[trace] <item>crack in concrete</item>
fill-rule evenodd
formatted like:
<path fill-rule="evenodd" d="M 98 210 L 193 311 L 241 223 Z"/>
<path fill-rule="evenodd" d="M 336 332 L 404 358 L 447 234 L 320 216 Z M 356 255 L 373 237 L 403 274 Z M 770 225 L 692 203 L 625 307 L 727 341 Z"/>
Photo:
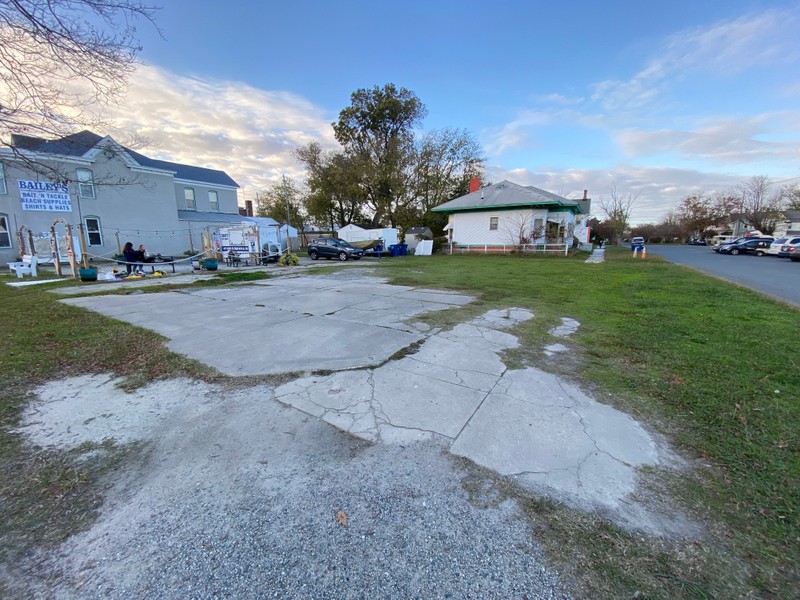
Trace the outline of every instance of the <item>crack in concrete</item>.
<path fill-rule="evenodd" d="M 507 371 L 506 368 L 492 387 L 486 394 L 476 408 L 472 412 L 469 417 L 460 429 L 459 431 L 453 439 L 458 440 L 459 438 L 466 429 L 473 418 L 476 415 L 483 405 L 488 397 L 489 397 L 497 386 L 498 382 L 500 381 Z"/>
<path fill-rule="evenodd" d="M 602 454 L 619 463 L 629 468 L 635 469 L 635 466 L 615 456 L 608 451 L 601 448 L 598 443 L 587 430 L 587 426 L 582 415 L 574 408 L 570 407 L 569 410 L 577 416 L 580 424 L 585 436 L 589 439 L 599 454 Z"/>
<path fill-rule="evenodd" d="M 444 369 L 451 371 L 460 382 L 458 383 L 429 375 L 423 375 L 407 369 L 403 369 L 399 364 L 391 365 L 396 369 L 404 372 L 447 384 L 474 390 L 474 387 L 465 383 L 459 372 L 472 373 L 494 378 L 499 380 L 502 376 L 494 373 L 464 369 L 454 369 L 441 365 L 420 360 L 411 356 L 405 356 L 397 362 L 405 359 L 415 362 L 423 366 Z"/>

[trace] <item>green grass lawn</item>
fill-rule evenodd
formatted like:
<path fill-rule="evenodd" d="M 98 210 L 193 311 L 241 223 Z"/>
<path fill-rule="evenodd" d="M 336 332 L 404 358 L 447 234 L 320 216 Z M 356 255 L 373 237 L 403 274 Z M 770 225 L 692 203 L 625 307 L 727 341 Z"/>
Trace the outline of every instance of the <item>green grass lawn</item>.
<path fill-rule="evenodd" d="M 657 259 L 633 259 L 627 251 L 609 247 L 605 264 L 588 265 L 577 259 L 520 257 L 454 256 L 385 261 L 380 267 L 396 283 L 462 290 L 478 294 L 484 305 L 529 307 L 538 317 L 517 330 L 525 349 L 518 360 L 534 364 L 541 359 L 541 347 L 553 340 L 545 332 L 563 317 L 576 318 L 582 326 L 571 341 L 580 360 L 570 374 L 606 398 L 670 436 L 688 454 L 711 466 L 694 479 L 673 482 L 677 493 L 701 518 L 718 519 L 723 527 L 720 540 L 748 569 L 743 578 L 756 595 L 779 597 L 795 596 L 798 588 L 800 480 L 800 353 L 794 347 L 800 327 L 800 312 L 757 294 Z M 664 594 L 685 592 L 691 597 L 714 597 L 715 585 L 693 584 Z M 603 552 L 613 552 L 604 542 Z"/>
<path fill-rule="evenodd" d="M 654 258 L 634 260 L 622 249 L 608 248 L 606 263 L 586 265 L 581 257 L 457 256 L 407 257 L 375 262 L 373 267 L 395 283 L 467 291 L 479 297 L 474 305 L 428 316 L 431 321 L 444 326 L 492 307 L 529 307 L 537 317 L 514 330 L 523 344 L 505 357 L 510 366 L 537 364 L 577 379 L 598 398 L 617 405 L 666 435 L 699 466 L 690 474 L 660 474 L 649 483 L 702 520 L 708 533 L 702 540 L 661 540 L 622 531 L 600 518 L 582 514 L 546 500 L 525 499 L 523 506 L 552 560 L 574 579 L 577 593 L 586 597 L 632 597 L 637 590 L 642 598 L 797 597 L 800 532 L 798 528 L 800 369 L 795 340 L 800 329 L 800 312 L 759 295 Z M 16 423 L 32 385 L 67 375 L 111 372 L 128 377 L 132 387 L 153 378 L 181 375 L 202 378 L 214 377 L 200 365 L 168 352 L 160 336 L 59 302 L 41 286 L 14 289 L 0 284 L 0 298 L 8 319 L 0 335 L 0 423 L 0 501 L 6 516 L 0 528 L 0 556 L 8 559 L 32 545 L 53 542 L 88 524 L 100 499 L 96 485 L 105 469 L 115 468 L 131 449 L 111 451 L 105 464 L 93 465 L 68 454 L 31 449 L 8 429 Z M 542 347 L 554 341 L 546 332 L 563 317 L 576 318 L 582 326 L 568 342 L 573 352 L 561 363 L 543 358 Z"/>

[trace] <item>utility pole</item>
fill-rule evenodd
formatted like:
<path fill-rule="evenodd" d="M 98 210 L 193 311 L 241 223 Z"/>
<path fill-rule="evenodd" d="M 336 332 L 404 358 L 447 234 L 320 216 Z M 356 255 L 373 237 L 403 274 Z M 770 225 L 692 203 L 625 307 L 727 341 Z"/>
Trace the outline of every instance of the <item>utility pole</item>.
<path fill-rule="evenodd" d="M 290 238 L 289 234 L 290 218 L 291 218 L 290 211 L 290 206 L 289 195 L 288 191 L 290 187 L 285 174 L 283 174 L 284 191 L 286 192 L 286 198 L 287 220 L 286 226 L 287 226 L 286 236 L 287 240 L 287 255 L 291 252 L 290 244 Z"/>

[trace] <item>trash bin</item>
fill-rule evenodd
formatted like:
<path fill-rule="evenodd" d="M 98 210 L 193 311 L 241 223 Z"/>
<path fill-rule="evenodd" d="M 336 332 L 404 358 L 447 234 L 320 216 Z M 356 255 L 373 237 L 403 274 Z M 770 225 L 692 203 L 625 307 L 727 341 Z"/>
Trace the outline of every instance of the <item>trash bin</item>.
<path fill-rule="evenodd" d="M 408 245 L 406 244 L 400 244 L 398 245 L 399 249 L 399 255 L 402 256 L 406 256 L 407 254 Z"/>
<path fill-rule="evenodd" d="M 388 246 L 388 249 L 392 257 L 396 257 L 399 256 L 399 245 L 395 244 Z"/>

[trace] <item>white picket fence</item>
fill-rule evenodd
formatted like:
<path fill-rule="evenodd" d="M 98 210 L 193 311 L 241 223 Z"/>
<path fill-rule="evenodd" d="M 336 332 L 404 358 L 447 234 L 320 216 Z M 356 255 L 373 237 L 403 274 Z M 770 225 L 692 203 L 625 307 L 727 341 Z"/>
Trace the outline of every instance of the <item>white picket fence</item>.
<path fill-rule="evenodd" d="M 459 253 L 463 254 L 468 253 L 501 254 L 521 251 L 527 253 L 560 253 L 567 255 L 568 251 L 568 247 L 566 243 L 538 243 L 536 244 L 514 245 L 483 244 L 461 245 L 450 244 L 450 254 Z"/>

